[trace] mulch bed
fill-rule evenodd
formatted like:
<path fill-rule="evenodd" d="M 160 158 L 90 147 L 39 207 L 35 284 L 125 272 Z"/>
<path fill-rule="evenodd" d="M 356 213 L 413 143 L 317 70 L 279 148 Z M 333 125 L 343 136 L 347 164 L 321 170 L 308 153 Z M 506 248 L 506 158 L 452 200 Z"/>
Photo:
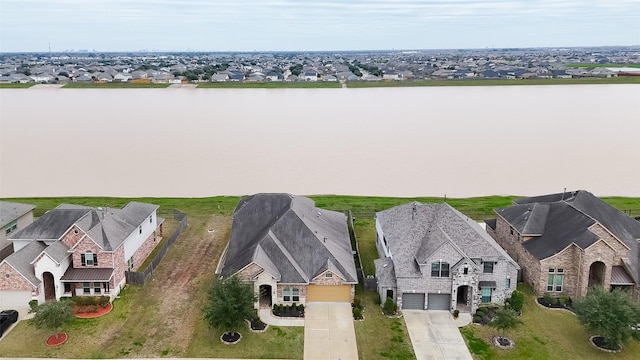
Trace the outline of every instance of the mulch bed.
<path fill-rule="evenodd" d="M 59 346 L 65 343 L 68 339 L 68 335 L 65 333 L 57 333 L 59 334 L 52 335 L 45 341 L 46 345 L 50 347 L 54 347 Z"/>
<path fill-rule="evenodd" d="M 252 332 L 264 332 L 268 328 L 268 324 L 265 323 L 258 319 L 253 319 L 255 320 L 246 320 Z"/>
<path fill-rule="evenodd" d="M 98 306 L 96 311 L 88 311 L 94 309 L 88 309 L 91 307 L 85 306 L 74 306 L 74 312 L 76 317 L 85 319 L 96 318 L 103 316 L 109 313 L 113 308 L 113 306 L 110 302 L 106 307 L 102 307 Z"/>
<path fill-rule="evenodd" d="M 231 332 L 233 333 L 223 333 L 223 334 L 220 338 L 223 343 L 228 345 L 232 345 L 237 343 L 241 340 L 242 336 L 240 333 L 236 332 Z"/>
<path fill-rule="evenodd" d="M 589 340 L 592 344 L 593 345 L 599 349 L 606 352 L 617 353 L 622 351 L 622 346 L 621 346 L 617 349 L 609 349 L 604 346 L 606 346 L 605 342 L 605 338 L 602 336 L 594 335 L 596 336 L 591 336 Z"/>
<path fill-rule="evenodd" d="M 544 298 L 541 297 L 536 299 L 538 304 L 547 308 L 552 309 L 560 309 L 567 310 L 571 312 L 575 313 L 575 311 L 572 305 L 572 303 L 568 303 L 563 305 L 558 302 L 552 303 L 550 304 L 546 302 Z"/>
<path fill-rule="evenodd" d="M 501 349 L 507 350 L 512 349 L 515 345 L 515 343 L 510 339 L 506 337 L 500 336 L 496 336 L 493 338 L 493 342 L 495 346 Z"/>

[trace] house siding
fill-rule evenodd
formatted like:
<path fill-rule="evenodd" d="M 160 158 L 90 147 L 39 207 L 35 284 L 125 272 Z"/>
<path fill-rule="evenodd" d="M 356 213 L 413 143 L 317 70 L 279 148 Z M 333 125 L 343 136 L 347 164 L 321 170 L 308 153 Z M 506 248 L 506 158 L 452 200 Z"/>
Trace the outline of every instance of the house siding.
<path fill-rule="evenodd" d="M 137 271 L 153 250 L 157 244 L 155 232 L 150 235 L 147 238 L 133 254 L 133 270 Z"/>

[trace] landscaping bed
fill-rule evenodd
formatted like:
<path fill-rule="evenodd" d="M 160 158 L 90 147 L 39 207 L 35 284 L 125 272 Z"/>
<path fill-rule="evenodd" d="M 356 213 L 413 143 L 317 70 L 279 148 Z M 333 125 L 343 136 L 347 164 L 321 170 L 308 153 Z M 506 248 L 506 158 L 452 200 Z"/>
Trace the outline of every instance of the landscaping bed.
<path fill-rule="evenodd" d="M 273 305 L 272 314 L 279 317 L 304 317 L 304 305 L 300 304 L 300 305 L 293 304 L 291 305 L 287 305 L 277 304 Z"/>

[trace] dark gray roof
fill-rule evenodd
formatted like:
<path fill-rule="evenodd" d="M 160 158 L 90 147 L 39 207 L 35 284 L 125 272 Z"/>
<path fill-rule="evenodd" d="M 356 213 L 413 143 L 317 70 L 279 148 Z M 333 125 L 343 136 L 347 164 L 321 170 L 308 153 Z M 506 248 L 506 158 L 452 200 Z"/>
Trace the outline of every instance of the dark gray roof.
<path fill-rule="evenodd" d="M 464 215 L 446 203 L 434 204 L 424 204 L 413 202 L 376 213 L 377 219 L 381 226 L 393 259 L 395 272 L 398 277 L 422 277 L 417 264 L 424 264 L 428 257 L 444 244 L 451 244 L 460 254 L 461 258 L 479 258 L 487 260 L 504 260 L 509 261 L 517 267 L 517 265 L 503 249 L 473 220 Z"/>
<path fill-rule="evenodd" d="M 101 281 L 105 282 L 110 280 L 114 273 L 114 269 L 110 268 L 72 268 L 70 267 L 61 278 L 61 281 L 65 282 L 65 281 L 69 282 L 82 281 L 88 282 L 97 281 Z"/>
<path fill-rule="evenodd" d="M 0 227 L 3 227 L 13 221 L 19 218 L 30 211 L 32 211 L 35 207 L 34 205 L 4 201 L 0 201 Z"/>
<path fill-rule="evenodd" d="M 313 201 L 304 197 L 298 197 L 288 194 L 257 194 L 241 199 L 234 213 L 230 240 L 221 274 L 229 277 L 253 262 L 261 266 L 284 283 L 308 283 L 323 270 L 330 270 L 345 278 L 346 282 L 357 283 L 357 276 L 346 221 L 346 216 L 341 213 L 316 208 Z"/>
<path fill-rule="evenodd" d="M 87 214 L 90 211 L 86 209 L 69 209 L 63 210 L 55 209 L 47 212 L 35 221 L 16 233 L 10 238 L 15 239 L 48 240 L 58 240 L 74 223 Z"/>
<path fill-rule="evenodd" d="M 6 262 L 14 268 L 21 274 L 31 283 L 35 286 L 39 285 L 41 281 L 35 277 L 34 268 L 31 262 L 37 258 L 47 246 L 44 242 L 38 241 L 33 241 L 7 257 L 4 261 Z"/>
<path fill-rule="evenodd" d="M 502 217 L 521 233 L 523 218 L 529 217 L 528 222 L 542 225 L 535 225 L 541 230 L 541 235 L 528 240 L 524 244 L 525 248 L 534 256 L 539 259 L 543 259 L 553 255 L 573 243 L 583 249 L 593 244 L 599 237 L 587 229 L 597 222 L 625 244 L 630 250 L 629 262 L 632 269 L 632 275 L 636 280 L 640 279 L 640 267 L 638 263 L 640 252 L 638 241 L 640 237 L 640 223 L 632 218 L 617 210 L 587 191 L 575 191 L 524 198 L 516 200 L 514 206 L 496 209 L 496 213 Z M 547 213 L 528 211 L 534 206 L 544 206 L 549 208 Z"/>

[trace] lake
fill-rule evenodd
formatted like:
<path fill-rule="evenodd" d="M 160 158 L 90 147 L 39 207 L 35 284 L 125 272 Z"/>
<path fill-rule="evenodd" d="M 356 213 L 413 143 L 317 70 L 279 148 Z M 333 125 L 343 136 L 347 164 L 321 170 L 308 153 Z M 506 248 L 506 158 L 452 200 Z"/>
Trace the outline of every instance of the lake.
<path fill-rule="evenodd" d="M 62 89 L 47 87 L 24 89 L 0 89 L 0 197 L 78 196 L 159 197 L 196 197 L 274 192 L 395 196 L 437 196 L 460 197 L 507 194 L 532 195 L 584 188 L 599 196 L 615 195 L 640 197 L 640 85 L 589 85 L 432 87 L 343 89 Z"/>

